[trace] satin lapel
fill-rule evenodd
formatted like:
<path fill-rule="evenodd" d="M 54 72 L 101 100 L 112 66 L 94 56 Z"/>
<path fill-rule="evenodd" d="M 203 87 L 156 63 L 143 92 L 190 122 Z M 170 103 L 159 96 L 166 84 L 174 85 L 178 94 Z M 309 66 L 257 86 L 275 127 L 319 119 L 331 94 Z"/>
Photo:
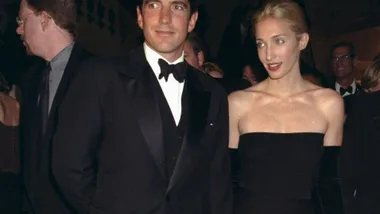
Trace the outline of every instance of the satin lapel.
<path fill-rule="evenodd" d="M 200 72 L 194 70 L 188 65 L 185 87 L 187 87 L 187 121 L 188 121 L 183 142 L 173 174 L 171 178 L 167 192 L 171 191 L 173 188 L 186 178 L 186 174 L 190 173 L 195 165 L 197 164 L 198 156 L 201 151 L 200 147 L 201 139 L 203 135 L 207 122 L 208 114 L 210 103 L 210 92 L 204 90 L 203 86 L 198 78 L 193 72 Z"/>
<path fill-rule="evenodd" d="M 153 92 L 153 81 L 156 81 L 153 72 L 149 66 L 145 66 L 141 71 L 142 72 L 141 76 L 137 79 L 129 79 L 127 85 L 127 90 L 129 94 L 130 92 L 132 98 L 130 102 L 134 102 L 139 126 L 144 138 L 158 168 L 162 176 L 166 181 L 167 177 L 165 167 L 165 161 L 163 139 L 163 133 L 161 117 L 158 105 L 156 98 Z"/>

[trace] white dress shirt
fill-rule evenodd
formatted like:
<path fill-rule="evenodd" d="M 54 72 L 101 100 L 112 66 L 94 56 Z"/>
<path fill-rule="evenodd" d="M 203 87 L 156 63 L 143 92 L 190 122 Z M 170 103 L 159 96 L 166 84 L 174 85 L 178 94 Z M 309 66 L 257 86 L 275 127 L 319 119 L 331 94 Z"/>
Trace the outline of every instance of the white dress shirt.
<path fill-rule="evenodd" d="M 176 60 L 171 63 L 169 62 L 156 52 L 152 49 L 145 43 L 143 45 L 146 58 L 156 77 L 161 87 L 163 93 L 169 106 L 176 124 L 178 125 L 181 117 L 182 105 L 182 95 L 184 86 L 184 82 L 180 83 L 176 80 L 172 74 L 170 74 L 167 81 L 163 78 L 159 79 L 159 75 L 161 72 L 161 70 L 157 60 L 161 59 L 165 60 L 168 64 L 176 64 L 184 61 L 184 53 Z"/>
<path fill-rule="evenodd" d="M 352 93 L 345 92 L 343 95 L 340 96 L 344 97 L 350 95 L 355 94 L 356 88 L 356 84 L 355 79 L 351 85 L 350 85 L 352 88 Z M 342 86 L 337 82 L 335 82 L 335 87 L 336 91 L 340 94 L 340 89 Z"/>

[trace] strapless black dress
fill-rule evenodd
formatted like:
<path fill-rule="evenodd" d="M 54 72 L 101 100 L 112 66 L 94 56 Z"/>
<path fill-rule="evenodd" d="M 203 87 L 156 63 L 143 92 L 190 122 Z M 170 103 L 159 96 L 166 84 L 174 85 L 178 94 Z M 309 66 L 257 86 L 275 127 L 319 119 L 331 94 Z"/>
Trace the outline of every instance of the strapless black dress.
<path fill-rule="evenodd" d="M 234 211 L 235 214 L 312 214 L 314 213 L 311 201 L 311 193 L 317 180 L 319 164 L 320 159 L 323 152 L 323 142 L 324 134 L 318 133 L 248 133 L 240 136 L 239 147 L 240 175 L 239 173 L 240 181 L 238 187 Z"/>
<path fill-rule="evenodd" d="M 18 139 L 19 134 L 18 127 L 7 126 L 0 122 L 0 214 L 20 214 L 21 190 L 21 178 L 18 173 L 19 169 L 19 137 Z"/>

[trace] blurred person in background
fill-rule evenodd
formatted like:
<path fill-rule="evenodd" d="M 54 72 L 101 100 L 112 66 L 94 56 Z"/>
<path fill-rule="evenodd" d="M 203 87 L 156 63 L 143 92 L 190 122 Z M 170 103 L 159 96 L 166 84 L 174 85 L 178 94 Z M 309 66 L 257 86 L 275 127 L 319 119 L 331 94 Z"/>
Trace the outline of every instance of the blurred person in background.
<path fill-rule="evenodd" d="M 347 117 L 345 127 L 344 141 L 341 152 L 339 169 L 342 183 L 343 201 L 345 210 L 345 214 L 371 214 L 380 213 L 380 174 L 378 168 L 380 161 L 380 86 L 380 60 L 375 60 L 365 71 L 361 81 L 364 89 L 367 93 L 359 95 L 353 99 L 350 113 Z"/>
<path fill-rule="evenodd" d="M 20 160 L 19 151 L 19 139 L 18 135 L 19 117 L 19 103 L 15 99 L 8 95 L 10 89 L 9 85 L 0 72 L 0 213 L 9 214 L 15 214 L 20 212 L 20 188 L 21 184 L 19 176 L 19 164 Z"/>
<path fill-rule="evenodd" d="M 361 79 L 361 85 L 364 90 L 366 93 L 378 91 L 380 90 L 380 59 L 377 59 L 366 69 Z"/>
<path fill-rule="evenodd" d="M 209 62 L 207 62 L 202 65 L 204 66 L 202 66 L 205 73 L 216 79 L 219 79 L 223 78 L 224 74 L 223 70 L 215 63 Z"/>
<path fill-rule="evenodd" d="M 201 40 L 197 35 L 195 32 L 190 32 L 187 37 L 186 41 L 184 45 L 184 57 L 188 64 L 189 64 L 197 69 L 201 71 L 203 71 L 203 70 L 202 66 L 205 61 L 206 57 L 206 53 L 205 48 L 202 41 Z"/>

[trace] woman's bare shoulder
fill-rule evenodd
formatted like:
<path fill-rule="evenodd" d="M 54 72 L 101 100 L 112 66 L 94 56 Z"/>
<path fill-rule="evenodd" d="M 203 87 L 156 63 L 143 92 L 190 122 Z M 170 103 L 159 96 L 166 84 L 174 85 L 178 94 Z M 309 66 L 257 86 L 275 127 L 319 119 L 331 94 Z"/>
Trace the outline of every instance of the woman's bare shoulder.
<path fill-rule="evenodd" d="M 2 93 L 0 93 L 0 122 L 6 125 L 11 126 L 17 126 L 19 123 L 19 117 L 20 107 L 18 101 L 10 96 L 6 94 Z"/>
<path fill-rule="evenodd" d="M 327 88 L 322 88 L 318 90 L 317 90 L 315 94 L 315 99 L 320 107 L 322 111 L 326 113 L 326 115 L 337 114 L 343 114 L 344 112 L 344 102 L 342 97 L 335 91 L 331 89 Z"/>
<path fill-rule="evenodd" d="M 324 88 L 320 87 L 315 92 L 315 97 L 316 99 L 324 102 L 325 103 L 330 103 L 330 102 L 334 103 L 339 102 L 343 102 L 343 98 L 334 90 L 328 88 Z"/>
<path fill-rule="evenodd" d="M 243 90 L 239 90 L 231 93 L 228 97 L 229 101 L 234 104 L 238 105 L 242 105 L 249 104 L 258 98 L 263 92 L 256 86 L 252 86 L 248 88 Z"/>

